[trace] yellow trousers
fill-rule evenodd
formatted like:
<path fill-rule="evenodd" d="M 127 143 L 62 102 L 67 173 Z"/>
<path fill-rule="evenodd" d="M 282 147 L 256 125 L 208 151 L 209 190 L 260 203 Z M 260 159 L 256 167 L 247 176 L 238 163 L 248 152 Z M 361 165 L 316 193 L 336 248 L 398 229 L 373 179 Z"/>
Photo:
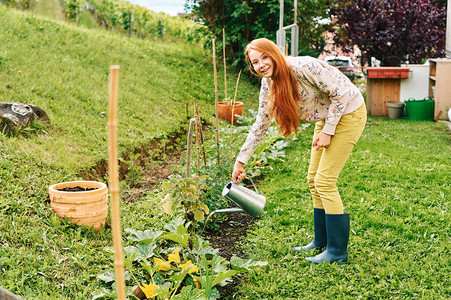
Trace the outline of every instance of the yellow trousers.
<path fill-rule="evenodd" d="M 338 177 L 342 169 L 363 131 L 367 120 L 367 114 L 365 104 L 361 104 L 363 105 L 353 112 L 342 116 L 336 128 L 335 135 L 331 138 L 331 142 L 328 148 L 324 149 L 322 148 L 318 150 L 312 147 L 310 164 L 308 172 L 308 183 L 312 195 L 314 208 L 324 209 L 326 214 L 343 214 L 343 204 L 336 185 Z M 314 136 L 320 133 L 326 121 L 322 120 L 316 123 L 315 127 Z"/>

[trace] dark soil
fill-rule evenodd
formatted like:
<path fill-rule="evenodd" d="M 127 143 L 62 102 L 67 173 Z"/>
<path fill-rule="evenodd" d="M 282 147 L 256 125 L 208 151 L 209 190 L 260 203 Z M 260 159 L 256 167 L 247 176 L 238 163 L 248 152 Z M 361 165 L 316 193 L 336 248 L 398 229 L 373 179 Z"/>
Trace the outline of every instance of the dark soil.
<path fill-rule="evenodd" d="M 242 213 L 235 213 L 233 214 L 225 215 L 223 220 L 219 222 L 215 222 L 216 227 L 212 228 L 207 228 L 203 234 L 203 238 L 209 241 L 213 248 L 219 249 L 219 254 L 228 260 L 233 256 L 237 256 L 241 258 L 246 258 L 246 254 L 241 247 L 240 244 L 243 238 L 247 235 L 247 231 L 252 225 L 255 222 L 256 218 L 248 214 Z M 221 295 L 221 299 L 236 299 L 236 294 L 239 290 L 239 287 L 243 278 L 242 276 L 234 276 L 232 282 L 228 284 L 224 287 L 216 286 Z"/>
<path fill-rule="evenodd" d="M 59 189 L 59 191 L 72 192 L 81 192 L 95 190 L 98 188 L 83 188 L 79 186 L 75 187 L 71 187 L 73 188 L 66 187 L 62 189 Z"/>

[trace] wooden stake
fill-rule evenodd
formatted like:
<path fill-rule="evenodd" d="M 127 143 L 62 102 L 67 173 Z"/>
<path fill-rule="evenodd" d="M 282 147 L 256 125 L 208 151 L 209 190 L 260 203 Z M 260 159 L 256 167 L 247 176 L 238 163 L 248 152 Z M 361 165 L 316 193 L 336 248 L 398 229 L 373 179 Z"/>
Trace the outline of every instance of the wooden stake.
<path fill-rule="evenodd" d="M 203 133 L 202 125 L 201 120 L 201 119 L 198 107 L 196 103 L 195 106 L 197 117 L 198 118 L 197 121 L 199 127 L 200 137 L 200 143 L 202 147 L 203 156 L 204 166 L 208 165 L 207 164 L 206 159 L 206 154 L 204 146 Z"/>
<path fill-rule="evenodd" d="M 232 146 L 233 138 L 233 133 L 234 115 L 234 111 L 236 100 L 238 85 L 240 78 L 240 77 L 242 70 L 240 70 L 237 80 L 235 90 L 234 96 L 232 104 L 232 111 L 231 128 L 231 144 Z M 232 158 L 232 154 L 231 152 L 231 156 Z"/>
<path fill-rule="evenodd" d="M 115 271 L 118 295 L 118 299 L 122 300 L 126 300 L 124 273 L 124 264 L 122 252 L 122 245 L 121 226 L 119 200 L 118 165 L 117 137 L 118 123 L 117 117 L 119 70 L 119 66 L 113 65 L 110 69 L 109 96 L 108 130 L 109 134 L 109 155 L 108 164 L 110 180 L 109 187 L 111 195 L 110 202 L 111 210 L 112 235 L 115 254 Z"/>
<path fill-rule="evenodd" d="M 192 132 L 195 124 L 195 119 L 191 117 L 190 121 L 188 133 L 187 142 L 187 151 L 186 170 L 186 176 L 187 178 L 191 176 L 190 169 L 191 158 L 192 144 Z"/>
<path fill-rule="evenodd" d="M 220 164 L 219 143 L 219 127 L 218 108 L 218 88 L 217 75 L 216 64 L 215 45 L 215 39 L 212 40 L 213 52 L 213 60 L 214 74 L 215 94 L 215 104 L 216 124 L 216 137 L 217 149 L 218 163 L 218 167 Z"/>
<path fill-rule="evenodd" d="M 199 134 L 198 117 L 198 113 L 196 99 L 194 99 L 194 109 L 195 123 L 196 137 L 197 155 L 197 168 L 200 169 L 200 149 Z"/>
<path fill-rule="evenodd" d="M 225 95 L 225 100 L 228 101 L 227 90 L 227 83 L 226 68 L 226 64 L 225 47 L 225 40 L 226 42 L 225 35 L 225 28 L 223 28 L 223 54 L 224 72 L 224 77 Z"/>

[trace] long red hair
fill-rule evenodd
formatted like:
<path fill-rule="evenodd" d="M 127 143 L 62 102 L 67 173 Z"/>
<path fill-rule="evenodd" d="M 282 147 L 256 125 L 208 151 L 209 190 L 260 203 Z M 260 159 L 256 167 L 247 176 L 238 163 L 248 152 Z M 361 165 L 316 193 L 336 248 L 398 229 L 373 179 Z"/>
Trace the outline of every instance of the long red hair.
<path fill-rule="evenodd" d="M 256 76 L 261 77 L 253 68 L 249 56 L 249 51 L 254 50 L 266 54 L 272 59 L 274 66 L 269 96 L 271 100 L 270 111 L 279 125 L 279 130 L 284 137 L 288 136 L 294 131 L 297 135 L 297 130 L 300 122 L 299 117 L 299 107 L 297 103 L 300 99 L 297 81 L 283 54 L 279 49 L 275 43 L 265 38 L 262 38 L 254 40 L 246 46 L 245 51 L 246 60 L 250 71 Z"/>

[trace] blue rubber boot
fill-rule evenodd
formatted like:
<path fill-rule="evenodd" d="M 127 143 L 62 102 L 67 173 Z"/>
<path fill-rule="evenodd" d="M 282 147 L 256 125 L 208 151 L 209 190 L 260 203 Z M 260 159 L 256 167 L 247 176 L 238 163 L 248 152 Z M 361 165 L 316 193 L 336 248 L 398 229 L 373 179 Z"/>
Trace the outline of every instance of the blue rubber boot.
<path fill-rule="evenodd" d="M 325 209 L 314 208 L 313 219 L 314 217 L 314 240 L 305 246 L 294 247 L 295 252 L 308 251 L 314 249 L 322 249 L 326 247 L 327 241 L 326 228 L 325 213 Z"/>
<path fill-rule="evenodd" d="M 348 213 L 338 215 L 334 214 L 325 214 L 326 223 L 327 241 L 327 246 L 324 252 L 316 256 L 312 257 L 307 257 L 306 261 L 318 264 L 323 262 L 332 263 L 342 264 L 347 263 L 348 257 L 347 251 L 347 247 L 349 239 L 350 221 L 349 212 Z"/>

